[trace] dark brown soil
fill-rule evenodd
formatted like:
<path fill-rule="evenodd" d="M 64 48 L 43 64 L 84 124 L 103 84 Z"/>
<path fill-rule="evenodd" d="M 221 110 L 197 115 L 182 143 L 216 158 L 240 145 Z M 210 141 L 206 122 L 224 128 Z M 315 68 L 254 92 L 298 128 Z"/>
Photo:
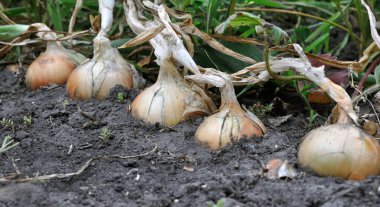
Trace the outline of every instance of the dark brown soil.
<path fill-rule="evenodd" d="M 13 120 L 13 127 L 0 127 L 0 141 L 8 134 L 21 144 L 0 155 L 0 177 L 12 175 L 19 170 L 21 178 L 60 173 L 69 173 L 77 171 L 86 161 L 95 156 L 110 155 L 136 155 L 149 152 L 157 145 L 157 150 L 143 157 L 128 159 L 103 159 L 94 161 L 82 174 L 68 178 L 25 183 L 7 182 L 0 182 L 0 206 L 14 207 L 19 206 L 55 206 L 59 207 L 84 206 L 209 206 L 223 198 L 225 206 L 378 206 L 380 202 L 380 176 L 372 177 L 360 182 L 346 181 L 334 178 L 323 178 L 307 173 L 293 180 L 271 180 L 260 174 L 262 163 L 275 158 L 287 159 L 300 173 L 305 171 L 297 165 L 296 155 L 298 144 L 307 131 L 307 122 L 304 115 L 296 113 L 286 122 L 279 126 L 271 126 L 267 119 L 263 120 L 270 132 L 264 137 L 253 140 L 244 140 L 237 144 L 217 152 L 212 152 L 198 145 L 194 138 L 194 133 L 202 118 L 180 124 L 170 129 L 165 129 L 155 126 L 148 126 L 137 121 L 127 112 L 128 104 L 135 94 L 116 89 L 110 99 L 103 101 L 75 101 L 69 100 L 62 86 L 53 86 L 33 92 L 26 90 L 24 86 L 19 84 L 19 77 L 9 72 L 0 71 L 0 117 Z M 108 143 L 99 138 L 102 127 L 107 127 L 112 135 Z M 116 98 L 116 92 L 124 92 L 128 97 L 120 103 Z M 95 122 L 84 116 L 78 111 L 78 106 L 84 111 L 96 118 Z M 23 122 L 24 116 L 31 116 L 33 121 L 31 126 Z M 69 146 L 73 144 L 73 152 L 68 156 Z M 64 108 L 64 100 L 70 101 Z"/>

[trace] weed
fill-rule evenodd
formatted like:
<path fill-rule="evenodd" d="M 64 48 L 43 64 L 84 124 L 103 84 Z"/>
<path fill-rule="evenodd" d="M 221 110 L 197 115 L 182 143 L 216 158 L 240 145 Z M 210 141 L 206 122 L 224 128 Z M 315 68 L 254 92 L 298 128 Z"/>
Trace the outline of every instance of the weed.
<path fill-rule="evenodd" d="M 103 143 L 108 143 L 111 136 L 111 132 L 107 127 L 103 127 L 101 130 L 99 138 L 100 138 L 105 142 Z"/>
<path fill-rule="evenodd" d="M 62 106 L 65 111 L 67 106 L 69 103 L 70 105 L 70 103 L 68 99 L 64 99 L 63 101 L 62 99 Z"/>
<path fill-rule="evenodd" d="M 2 128 L 9 129 L 9 128 L 13 130 L 15 125 L 13 120 L 5 118 L 2 118 L 0 121 L 0 125 Z"/>
<path fill-rule="evenodd" d="M 55 127 L 56 125 L 56 123 L 54 121 L 52 116 L 49 116 L 49 119 L 47 121 L 48 125 L 49 123 L 51 127 Z"/>
<path fill-rule="evenodd" d="M 15 143 L 12 137 L 8 135 L 6 135 L 3 140 L 2 145 L 0 149 L 0 154 L 5 152 L 10 149 L 18 145 L 20 143 L 18 142 Z"/>
<path fill-rule="evenodd" d="M 212 202 L 208 204 L 208 207 L 223 207 L 225 202 L 225 200 L 226 199 L 222 198 L 218 200 L 216 204 Z"/>
<path fill-rule="evenodd" d="M 259 117 L 263 117 L 268 113 L 270 113 L 273 109 L 273 103 L 267 105 L 263 105 L 259 102 L 257 103 L 256 103 L 251 107 L 248 109 L 251 111 L 256 115 Z"/>
<path fill-rule="evenodd" d="M 27 126 L 31 126 L 33 124 L 33 120 L 31 116 L 24 116 L 23 119 L 23 123 Z"/>
<path fill-rule="evenodd" d="M 117 101 L 119 102 L 123 102 L 125 98 L 124 95 L 124 93 L 120 92 L 118 93 L 117 94 Z"/>

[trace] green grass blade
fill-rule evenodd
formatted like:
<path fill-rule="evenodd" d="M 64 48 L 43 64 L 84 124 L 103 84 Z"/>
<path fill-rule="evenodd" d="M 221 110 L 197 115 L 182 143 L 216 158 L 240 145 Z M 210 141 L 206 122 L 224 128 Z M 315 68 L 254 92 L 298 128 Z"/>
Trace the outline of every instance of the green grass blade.
<path fill-rule="evenodd" d="M 208 33 L 209 34 L 213 25 L 212 24 L 213 19 L 217 11 L 218 4 L 218 0 L 209 0 L 208 3 L 207 11 L 206 28 L 206 33 Z"/>
<path fill-rule="evenodd" d="M 282 3 L 277 2 L 269 0 L 255 0 L 254 3 L 255 4 L 269 7 L 278 8 L 286 9 L 289 8 Z"/>
<path fill-rule="evenodd" d="M 57 1 L 55 0 L 51 0 L 53 1 L 48 1 L 47 5 L 48 9 L 48 12 L 52 22 L 55 31 L 63 31 L 63 27 L 62 22 L 63 20 L 61 16 L 61 12 L 60 7 Z"/>
<path fill-rule="evenodd" d="M 322 46 L 325 40 L 328 39 L 328 38 L 330 34 L 328 33 L 325 34 L 321 36 L 312 43 L 307 47 L 306 46 L 305 52 L 307 53 L 311 51 L 312 49 L 315 53 L 317 49 L 319 51 Z"/>
<path fill-rule="evenodd" d="M 307 43 L 309 43 L 316 39 L 320 34 L 326 32 L 331 25 L 329 23 L 324 22 L 321 26 L 316 29 L 313 33 L 311 33 L 305 41 Z M 340 13 L 338 12 L 336 12 L 333 16 L 328 19 L 330 21 L 335 21 L 340 17 Z"/>
<path fill-rule="evenodd" d="M 0 40 L 7 40 L 12 39 L 20 35 L 26 31 L 29 27 L 28 25 L 21 25 L 17 24 L 15 25 L 1 25 L 0 28 Z"/>

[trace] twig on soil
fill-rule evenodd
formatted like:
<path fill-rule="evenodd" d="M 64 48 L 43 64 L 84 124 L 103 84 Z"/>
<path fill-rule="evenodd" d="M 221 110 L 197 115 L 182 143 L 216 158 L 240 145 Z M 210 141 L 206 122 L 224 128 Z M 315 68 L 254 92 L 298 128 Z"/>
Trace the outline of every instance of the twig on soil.
<path fill-rule="evenodd" d="M 333 196 L 329 201 L 333 201 L 339 198 L 344 196 L 349 193 L 353 190 L 354 190 L 354 187 L 350 187 L 348 188 L 343 190 L 339 192 L 334 195 Z"/>
<path fill-rule="evenodd" d="M 73 145 L 71 144 L 67 153 L 67 155 L 71 155 L 71 154 L 73 150 Z"/>
<path fill-rule="evenodd" d="M 11 161 L 12 159 L 12 164 L 16 174 L 19 175 L 21 174 L 16 164 L 14 159 L 12 157 Z"/>
<path fill-rule="evenodd" d="M 359 101 L 361 100 L 363 96 L 366 96 L 373 93 L 380 91 L 380 84 L 375 84 L 377 85 L 374 85 L 361 92 L 361 93 L 353 98 L 352 101 L 354 105 Z"/>
<path fill-rule="evenodd" d="M 78 147 L 76 147 L 77 149 L 82 150 L 87 149 L 92 147 L 93 145 L 89 143 L 87 143 Z"/>
<path fill-rule="evenodd" d="M 97 119 L 95 116 L 91 115 L 88 113 L 82 110 L 79 105 L 77 105 L 78 111 L 83 117 L 90 119 L 91 120 L 83 124 L 82 128 L 86 128 L 92 126 L 92 125 L 97 126 L 102 126 L 107 124 L 105 123 L 101 120 Z"/>
<path fill-rule="evenodd" d="M 363 100 L 368 101 L 371 107 L 374 112 L 375 115 L 378 122 L 379 123 L 380 123 L 380 119 L 372 102 L 369 100 L 367 98 L 368 95 L 376 92 L 380 91 L 380 84 L 376 84 L 368 88 L 362 92 L 360 92 L 360 90 L 356 88 L 355 88 L 359 93 L 359 95 L 355 96 L 352 100 L 353 105 L 357 105 L 360 100 Z"/>
<path fill-rule="evenodd" d="M 10 176 L 1 177 L 0 179 L 0 183 L 5 182 L 10 182 L 12 181 L 20 183 L 27 182 L 32 182 L 36 181 L 49 180 L 57 178 L 61 179 L 63 178 L 67 178 L 82 174 L 90 165 L 93 161 L 103 159 L 117 158 L 120 159 L 129 159 L 143 157 L 147 156 L 151 154 L 156 151 L 157 147 L 156 145 L 152 150 L 149 151 L 142 154 L 126 156 L 116 155 L 100 156 L 94 157 L 85 162 L 79 169 L 78 171 L 70 173 L 62 174 L 54 174 L 31 177 L 30 177 L 19 179 L 11 179 L 15 176 L 9 177 Z"/>

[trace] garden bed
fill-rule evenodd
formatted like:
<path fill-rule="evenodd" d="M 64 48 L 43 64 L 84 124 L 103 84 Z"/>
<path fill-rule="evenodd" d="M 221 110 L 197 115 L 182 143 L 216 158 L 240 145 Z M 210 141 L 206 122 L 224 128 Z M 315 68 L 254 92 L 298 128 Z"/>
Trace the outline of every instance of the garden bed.
<path fill-rule="evenodd" d="M 170 128 L 146 125 L 131 117 L 128 111 L 128 105 L 137 92 L 129 92 L 118 88 L 114 89 L 109 99 L 102 101 L 71 101 L 66 94 L 64 86 L 52 86 L 33 92 L 27 90 L 21 83 L 21 76 L 0 69 L 0 117 L 13 121 L 13 126 L 0 128 L 1 137 L 9 135 L 21 144 L 0 155 L 0 177 L 12 175 L 19 173 L 15 179 L 59 173 L 71 173 L 77 171 L 88 160 L 94 157 L 112 155 L 129 156 L 138 155 L 138 157 L 100 159 L 94 161 L 82 173 L 68 178 L 45 180 L 36 180 L 27 183 L 5 182 L 0 183 L 0 206 L 181 206 L 207 206 L 224 198 L 224 206 L 376 206 L 380 201 L 380 176 L 372 177 L 360 182 L 348 181 L 340 179 L 319 177 L 303 170 L 297 163 L 297 148 L 302 138 L 308 132 L 308 122 L 305 115 L 297 111 L 290 110 L 285 113 L 292 116 L 282 123 L 275 121 L 281 117 L 273 115 L 262 119 L 269 131 L 264 137 L 246 140 L 217 152 L 212 152 L 198 145 L 194 137 L 194 133 L 202 118 L 189 121 Z M 271 180 L 262 175 L 262 164 L 274 158 L 286 159 L 300 172 L 300 176 L 294 179 L 283 179 Z M 101 138 L 101 130 L 105 127 L 110 130 L 110 139 L 107 144 Z M 123 93 L 126 97 L 122 100 L 117 98 L 117 93 Z M 24 117 L 32 119 L 32 125 L 28 124 Z M 70 144 L 73 148 L 69 155 Z"/>

